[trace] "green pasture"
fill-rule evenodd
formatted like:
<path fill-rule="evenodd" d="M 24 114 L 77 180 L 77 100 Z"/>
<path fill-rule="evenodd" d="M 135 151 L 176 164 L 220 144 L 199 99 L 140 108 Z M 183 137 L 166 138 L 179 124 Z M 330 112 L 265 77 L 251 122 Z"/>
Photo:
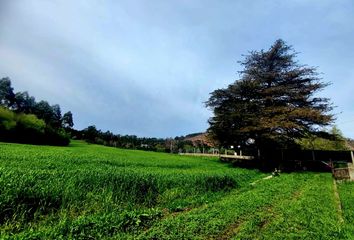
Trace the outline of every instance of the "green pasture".
<path fill-rule="evenodd" d="M 332 176 L 328 173 L 299 173 L 283 174 L 279 177 L 263 180 L 268 174 L 253 170 L 237 168 L 219 161 L 215 158 L 189 157 L 170 154 L 118 149 L 89 144 L 74 140 L 69 147 L 38 146 L 17 144 L 0 143 L 0 229 L 1 239 L 353 239 L 353 217 L 354 185 L 350 183 L 338 183 L 338 189 L 342 207 L 341 212 L 334 196 Z"/>

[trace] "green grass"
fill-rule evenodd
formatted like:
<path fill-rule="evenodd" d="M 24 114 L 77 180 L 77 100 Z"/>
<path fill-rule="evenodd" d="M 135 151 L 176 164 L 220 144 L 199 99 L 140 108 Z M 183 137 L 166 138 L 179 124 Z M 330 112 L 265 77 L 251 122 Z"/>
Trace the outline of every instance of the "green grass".
<path fill-rule="evenodd" d="M 223 196 L 233 189 L 241 188 L 244 184 L 261 175 L 256 171 L 240 169 L 236 170 L 227 165 L 219 163 L 217 159 L 188 157 L 159 153 L 116 149 L 74 141 L 70 147 L 60 147 L 38 146 L 0 143 L 0 191 L 1 235 L 6 236 L 29 238 L 31 236 L 57 238 L 61 236 L 76 238 L 88 235 L 98 238 L 115 236 L 121 234 L 133 234 L 143 230 L 154 222 L 167 214 L 195 207 Z"/>
<path fill-rule="evenodd" d="M 331 175 L 326 173 L 301 173 L 283 174 L 279 177 L 259 181 L 254 185 L 249 184 L 267 175 L 254 170 L 236 168 L 212 158 L 193 157 L 111 148 L 74 141 L 69 147 L 32 146 L 28 145 L 0 143 L 0 239 L 352 239 L 354 221 L 353 208 L 353 183 L 343 183 L 338 186 L 343 207 L 344 223 L 339 222 L 338 211 L 334 195 Z"/>
<path fill-rule="evenodd" d="M 354 239 L 354 182 L 343 182 L 339 184 L 338 188 L 342 206 L 344 220 L 345 222 L 345 226 L 347 234 L 348 239 Z"/>
<path fill-rule="evenodd" d="M 246 188 L 240 191 L 236 190 L 232 192 L 227 196 L 219 200 L 176 217 L 164 219 L 150 228 L 148 237 L 160 239 L 179 239 L 183 238 L 192 239 L 197 235 L 200 239 L 289 239 L 346 239 L 338 221 L 332 186 L 331 174 L 299 173 L 297 174 L 283 174 L 279 177 L 263 181 L 252 187 Z"/>
<path fill-rule="evenodd" d="M 285 179 L 291 176 L 292 180 L 289 184 L 293 184 L 294 187 L 287 189 L 282 189 L 281 193 L 277 193 L 277 198 L 282 195 L 279 200 L 271 204 L 266 208 L 246 220 L 240 228 L 238 236 L 234 239 L 245 239 L 242 237 L 256 239 L 260 238 L 271 239 L 343 239 L 344 235 L 340 225 L 338 224 L 339 218 L 335 204 L 336 204 L 333 192 L 332 179 L 331 174 L 306 173 L 308 174 L 293 174 L 286 176 L 282 175 L 283 181 L 289 181 Z"/>

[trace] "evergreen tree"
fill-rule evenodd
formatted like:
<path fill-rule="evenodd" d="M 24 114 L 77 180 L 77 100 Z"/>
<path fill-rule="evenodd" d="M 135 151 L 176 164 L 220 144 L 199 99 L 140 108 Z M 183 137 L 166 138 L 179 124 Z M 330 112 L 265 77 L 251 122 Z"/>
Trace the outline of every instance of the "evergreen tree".
<path fill-rule="evenodd" d="M 209 121 L 210 126 L 209 131 L 221 145 L 241 145 L 254 142 L 257 147 L 288 147 L 295 144 L 295 140 L 310 134 L 319 134 L 321 127 L 328 125 L 333 121 L 333 115 L 329 114 L 332 108 L 329 99 L 315 96 L 316 93 L 329 84 L 321 82 L 315 68 L 299 64 L 295 59 L 297 54 L 284 41 L 279 39 L 271 47 L 268 51 L 251 51 L 240 64 L 245 68 L 240 72 L 240 79 L 230 85 L 225 89 L 220 89 L 213 91 L 205 105 L 213 110 L 214 115 Z"/>

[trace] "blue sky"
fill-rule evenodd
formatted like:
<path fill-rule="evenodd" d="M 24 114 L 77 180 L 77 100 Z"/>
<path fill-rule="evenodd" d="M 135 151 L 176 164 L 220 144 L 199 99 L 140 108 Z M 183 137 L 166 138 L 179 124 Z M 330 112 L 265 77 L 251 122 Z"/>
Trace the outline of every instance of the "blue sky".
<path fill-rule="evenodd" d="M 237 62 L 250 50 L 268 49 L 276 39 L 281 38 L 300 52 L 298 59 L 300 63 L 318 67 L 318 71 L 322 73 L 323 81 L 333 83 L 319 94 L 331 98 L 336 107 L 333 112 L 338 115 L 336 123 L 346 136 L 354 139 L 354 31 L 354 0 L 291 0 L 287 1 L 277 0 L 270 1 L 256 0 L 251 1 L 221 0 L 180 0 L 176 1 L 154 0 L 105 1 L 101 0 L 0 0 L 0 77 L 7 76 L 11 78 L 16 91 L 28 90 L 38 100 L 47 100 L 52 104 L 59 103 L 63 112 L 70 110 L 74 113 L 75 128 L 80 129 L 93 124 L 103 130 L 110 130 L 116 133 L 143 136 L 168 137 L 203 131 L 208 127 L 207 120 L 212 113 L 203 106 L 212 90 L 225 87 L 239 77 L 237 73 L 241 69 Z"/>

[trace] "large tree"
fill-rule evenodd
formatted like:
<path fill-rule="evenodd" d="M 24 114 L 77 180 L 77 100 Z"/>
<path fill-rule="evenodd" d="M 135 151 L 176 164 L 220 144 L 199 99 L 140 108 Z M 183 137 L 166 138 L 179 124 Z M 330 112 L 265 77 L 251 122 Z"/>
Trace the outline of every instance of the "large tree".
<path fill-rule="evenodd" d="M 213 91 L 205 105 L 213 110 L 214 116 L 209 119 L 209 131 L 223 146 L 250 143 L 254 142 L 257 147 L 275 146 L 284 148 L 294 144 L 296 139 L 315 134 L 319 134 L 322 127 L 330 124 L 333 120 L 333 115 L 329 113 L 332 109 L 329 99 L 318 97 L 317 93 L 329 84 L 322 82 L 315 68 L 299 64 L 296 59 L 297 53 L 280 38 L 272 45 L 268 51 L 251 51 L 240 64 L 244 67 L 240 74 L 240 79 L 224 89 L 220 89 Z"/>

